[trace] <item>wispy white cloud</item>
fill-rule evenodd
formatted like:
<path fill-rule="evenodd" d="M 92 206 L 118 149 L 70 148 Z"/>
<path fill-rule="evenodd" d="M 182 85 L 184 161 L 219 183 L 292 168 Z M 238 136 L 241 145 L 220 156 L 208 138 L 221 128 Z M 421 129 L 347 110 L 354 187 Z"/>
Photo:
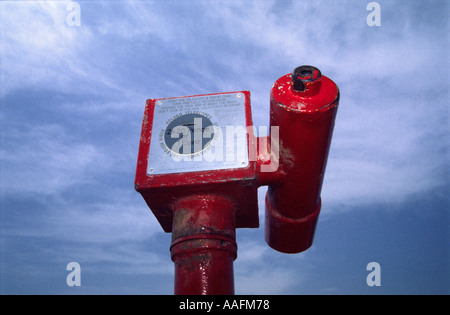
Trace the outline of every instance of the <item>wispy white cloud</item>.
<path fill-rule="evenodd" d="M 84 267 L 83 271 L 99 273 L 99 265 L 107 266 L 104 271 L 105 274 L 130 275 L 159 275 L 172 276 L 174 272 L 173 264 L 169 255 L 163 256 L 157 253 L 150 251 L 143 251 L 142 248 L 137 247 L 132 243 L 128 243 L 124 245 L 117 245 L 112 249 L 99 246 L 91 246 L 87 245 L 76 247 L 71 247 L 70 251 L 58 256 L 65 260 L 60 262 L 65 263 L 69 257 L 75 257 L 80 260 Z"/>
<path fill-rule="evenodd" d="M 91 34 L 85 29 L 77 29 L 69 27 L 66 23 L 67 13 L 66 8 L 68 1 L 23 1 L 19 2 L 7 1 L 0 3 L 1 13 L 1 21 L 2 63 L 1 67 L 2 85 L 1 91 L 3 95 L 14 89 L 38 85 L 52 86 L 56 88 L 69 90 L 75 81 L 80 78 L 89 75 L 77 63 L 76 55 L 83 50 L 85 43 L 91 39 Z"/>
<path fill-rule="evenodd" d="M 93 180 L 94 170 L 98 171 L 108 166 L 110 159 L 96 147 L 86 142 L 81 142 L 73 136 L 67 133 L 65 128 L 56 124 L 48 124 L 32 126 L 25 123 L 20 127 L 11 127 L 3 137 L 3 144 L 0 150 L 0 160 L 2 167 L 2 194 L 15 194 L 19 193 L 49 195 L 57 194 L 74 185 L 87 184 Z"/>
<path fill-rule="evenodd" d="M 436 110 L 430 109 L 427 104 L 410 96 L 403 99 L 392 98 L 392 106 L 388 106 L 389 99 L 383 96 L 377 96 L 376 100 L 369 98 L 362 104 L 356 104 L 348 96 L 341 102 L 335 132 L 324 182 L 323 197 L 334 208 L 348 209 L 353 205 L 359 205 L 371 203 L 400 203 L 413 196 L 428 192 L 445 184 L 446 179 L 443 173 L 445 162 L 444 154 L 446 145 L 445 138 L 446 128 L 445 117 L 440 109 L 440 104 L 430 105 L 436 106 Z"/>
<path fill-rule="evenodd" d="M 239 249 L 238 253 L 239 259 L 239 263 L 248 263 L 252 264 L 262 262 L 263 258 L 270 250 L 261 239 L 259 243 L 259 241 L 253 240 L 245 240 L 239 242 Z"/>
<path fill-rule="evenodd" d="M 301 254 L 295 255 L 281 254 L 268 247 L 262 237 L 258 240 L 246 237 L 238 242 L 238 257 L 235 263 L 235 283 L 236 294 L 293 294 L 303 287 L 308 266 L 303 266 L 302 272 L 299 272 L 298 266 L 302 265 L 305 260 L 306 256 L 311 257 L 314 251 L 312 249 Z"/>
<path fill-rule="evenodd" d="M 159 52 L 178 53 L 184 56 L 185 71 L 161 78 L 151 90 L 157 88 L 165 93 L 189 93 L 208 92 L 202 82 L 215 82 L 215 86 L 224 90 L 250 89 L 252 93 L 253 116 L 256 126 L 268 123 L 268 91 L 275 78 L 272 73 L 288 72 L 294 63 L 315 63 L 337 82 L 341 90 L 341 102 L 322 195 L 329 202 L 348 205 L 378 201 L 398 201 L 442 184 L 442 178 L 437 175 L 445 162 L 439 157 L 444 145 L 435 139 L 446 134 L 441 115 L 445 112 L 445 95 L 430 95 L 430 99 L 423 97 L 430 89 L 445 90 L 445 72 L 438 71 L 446 49 L 435 49 L 436 38 L 430 35 L 428 27 L 417 28 L 409 11 L 400 11 L 391 4 L 383 4 L 383 10 L 398 20 L 386 20 L 377 31 L 365 24 L 366 6 L 326 1 L 321 3 L 285 2 L 285 7 L 275 1 L 239 1 L 195 2 L 193 6 L 184 6 L 172 1 L 165 5 L 156 2 L 97 3 L 94 11 L 100 13 L 96 22 L 86 15 L 81 28 L 69 28 L 66 23 L 66 2 L 51 2 L 2 3 L 2 41 L 6 45 L 3 53 L 2 74 L 11 78 L 3 88 L 4 92 L 23 85 L 55 86 L 60 90 L 69 90 L 80 81 L 103 87 L 118 87 L 134 101 L 132 109 L 143 107 L 144 94 L 140 104 L 131 86 L 121 86 L 119 71 L 112 76 L 105 64 L 95 65 L 102 54 L 96 54 L 90 59 L 85 57 L 94 50 L 98 38 L 120 38 L 130 43 L 139 39 L 159 39 Z M 59 136 L 54 127 L 43 126 L 21 133 L 20 137 L 32 141 L 30 146 L 17 150 L 19 144 L 3 154 L 7 166 L 15 162 L 24 166 L 5 173 L 7 177 L 18 174 L 7 190 L 35 187 L 36 191 L 59 191 L 72 183 L 83 183 L 100 159 L 105 167 L 118 167 L 110 157 L 115 148 L 98 148 L 91 143 Z M 92 106 L 91 102 L 80 104 L 65 102 L 67 111 L 98 115 L 115 113 L 118 125 L 122 116 L 119 112 L 131 105 L 120 100 Z M 26 155 L 34 157 L 40 167 L 31 170 Z M 41 184 L 34 185 L 25 174 L 34 174 Z M 413 74 L 422 73 L 424 68 L 434 75 L 418 77 Z M 299 18 L 286 18 L 287 12 L 298 13 Z M 88 4 L 82 3 L 82 12 L 89 15 Z M 217 68 L 226 69 L 226 75 L 217 75 Z M 159 60 L 149 60 L 147 66 L 158 64 Z M 134 155 L 127 149 L 127 162 Z M 73 174 L 67 182 L 64 174 L 69 172 Z M 207 52 L 201 42 L 209 41 Z M 142 65 L 131 65 L 133 72 Z M 427 102 L 435 103 L 431 112 Z M 188 23 L 195 17 L 196 23 Z"/>
<path fill-rule="evenodd" d="M 269 117 L 269 90 L 276 79 L 301 64 L 314 64 L 339 84 L 341 91 L 341 101 L 323 189 L 323 213 L 335 213 L 361 204 L 401 202 L 410 197 L 434 189 L 445 182 L 444 175 L 447 128 L 447 72 L 443 70 L 447 56 L 444 32 L 434 21 L 432 10 L 419 15 L 417 5 L 395 4 L 382 1 L 383 21 L 380 28 L 367 27 L 365 3 L 333 1 L 188 1 L 171 1 L 81 2 L 82 26 L 73 28 L 67 25 L 67 1 L 1 1 L 1 96 L 28 89 L 45 90 L 77 97 L 73 100 L 65 97 L 58 107 L 47 108 L 57 119 L 40 116 L 37 110 L 25 111 L 23 121 L 10 122 L 9 111 L 1 111 L 2 145 L 0 152 L 2 202 L 20 196 L 37 205 L 31 210 L 19 206 L 2 217 L 2 251 L 16 237 L 43 238 L 64 244 L 46 250 L 63 263 L 69 257 L 78 257 L 94 263 L 105 263 L 119 272 L 126 273 L 120 266 L 127 264 L 139 273 L 169 275 L 172 270 L 168 249 L 163 251 L 123 245 L 128 242 L 142 244 L 159 236 L 162 230 L 140 196 L 132 188 L 140 124 L 146 98 L 175 96 L 247 89 L 251 91 L 254 122 L 258 125 L 267 125 Z M 279 257 L 260 240 L 244 240 L 239 245 L 239 256 L 236 265 L 236 293 L 251 294 L 284 294 L 301 287 L 306 276 L 293 267 L 305 256 L 288 256 L 293 265 L 275 263 Z M 69 128 L 78 123 L 97 131 L 97 137 L 105 130 L 101 140 L 87 133 L 78 134 Z M 260 218 L 263 222 L 264 194 L 261 188 L 259 196 Z M 26 122 L 27 114 L 34 117 L 33 124 Z M 148 263 L 154 267 L 153 271 L 146 270 Z"/>
<path fill-rule="evenodd" d="M 323 195 L 327 202 L 335 207 L 365 204 L 373 202 L 401 202 L 413 195 L 429 191 L 445 183 L 440 174 L 446 163 L 442 156 L 446 143 L 436 139 L 444 139 L 446 132 L 446 100 L 444 93 L 448 81 L 441 65 L 446 59 L 445 43 L 442 49 L 436 47 L 435 43 L 445 39 L 437 21 L 433 26 L 422 21 L 433 19 L 431 12 L 426 12 L 421 16 L 402 1 L 398 6 L 386 2 L 382 3 L 383 17 L 388 17 L 378 29 L 368 27 L 365 20 L 368 13 L 364 4 L 332 1 L 324 1 L 312 3 L 298 2 L 286 3 L 284 8 L 274 1 L 252 1 L 248 2 L 216 2 L 214 10 L 208 11 L 210 18 L 219 20 L 230 40 L 255 49 L 259 52 L 258 58 L 226 58 L 227 63 L 240 65 L 233 70 L 246 68 L 253 77 L 242 76 L 241 84 L 250 86 L 255 99 L 253 109 L 257 121 L 264 122 L 264 116 L 268 116 L 267 99 L 268 75 L 261 75 L 261 80 L 256 80 L 262 68 L 268 73 L 277 69 L 283 64 L 311 63 L 319 67 L 340 86 L 341 100 L 329 162 L 325 178 Z M 285 18 L 288 12 L 293 18 Z M 435 32 L 430 36 L 430 27 Z M 413 23 L 415 19 L 423 24 Z M 424 72 L 430 75 L 419 75 Z"/>
<path fill-rule="evenodd" d="M 235 283 L 236 281 L 235 289 L 237 294 L 261 295 L 270 295 L 293 294 L 294 288 L 301 287 L 304 280 L 304 275 L 300 274 L 292 268 L 274 268 L 271 263 L 264 266 L 255 267 L 244 274 L 238 268 L 236 271 Z"/>
<path fill-rule="evenodd" d="M 103 13 L 96 15 L 97 19 L 96 24 L 89 26 L 101 36 L 111 36 L 123 38 L 132 41 L 153 36 L 166 42 L 171 43 L 179 38 L 180 34 L 184 32 L 184 28 L 180 27 L 175 19 L 169 19 L 167 15 L 167 5 L 170 1 L 164 6 L 160 6 L 156 1 L 119 1 L 112 6 L 107 2 L 100 2 L 95 5 L 95 10 L 99 13 Z"/>
<path fill-rule="evenodd" d="M 110 76 L 107 66 L 113 67 L 97 56 L 97 29 L 83 23 L 83 10 L 81 14 L 81 26 L 72 26 L 67 23 L 68 17 L 71 12 L 68 8 L 69 1 L 1 1 L 0 6 L 1 43 L 2 47 L 1 55 L 2 59 L 1 67 L 2 85 L 0 92 L 2 96 L 17 89 L 32 88 L 50 89 L 68 93 L 75 93 L 81 90 L 85 93 L 97 94 L 101 91 L 108 92 L 120 90 L 120 84 Z"/>
<path fill-rule="evenodd" d="M 168 251 L 170 243 L 170 237 L 164 233 L 155 218 L 140 199 L 138 195 L 129 190 L 120 191 L 116 189 L 112 191 L 102 191 L 102 197 L 92 200 L 83 200 L 86 196 L 80 198 L 68 196 L 36 197 L 32 206 L 12 209 L 3 217 L 1 236 L 3 246 L 2 250 L 12 250 L 16 243 L 24 239 L 39 240 L 39 250 L 55 263 L 64 264 L 74 260 L 82 264 L 85 271 L 89 272 L 100 266 L 105 266 L 105 273 L 134 275 L 139 274 L 158 274 L 169 275 L 173 274 L 173 268 Z M 155 249 L 155 238 L 158 234 L 158 239 L 167 239 L 166 249 L 162 254 L 159 249 Z M 24 268 L 29 268 L 29 262 L 20 260 L 19 264 Z M 20 255 L 33 255 L 33 253 L 24 253 Z M 157 245 L 158 248 L 165 246 Z"/>

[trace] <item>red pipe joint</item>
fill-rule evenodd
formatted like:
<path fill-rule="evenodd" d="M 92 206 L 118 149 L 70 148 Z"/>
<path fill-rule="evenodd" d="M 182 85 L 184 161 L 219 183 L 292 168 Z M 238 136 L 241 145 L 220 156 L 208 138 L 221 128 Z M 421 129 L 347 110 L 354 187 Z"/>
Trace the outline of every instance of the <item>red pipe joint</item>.
<path fill-rule="evenodd" d="M 237 247 L 235 239 L 235 209 L 230 199 L 217 195 L 203 195 L 183 198 L 172 205 L 174 215 L 172 233 L 171 257 L 175 265 L 175 294 L 179 295 L 184 294 L 207 295 L 234 294 L 233 262 L 237 256 Z"/>

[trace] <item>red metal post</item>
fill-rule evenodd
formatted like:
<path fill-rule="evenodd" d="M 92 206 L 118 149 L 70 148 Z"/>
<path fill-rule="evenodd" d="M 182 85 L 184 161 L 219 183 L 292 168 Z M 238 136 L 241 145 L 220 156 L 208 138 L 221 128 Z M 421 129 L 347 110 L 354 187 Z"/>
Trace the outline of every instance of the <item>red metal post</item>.
<path fill-rule="evenodd" d="M 207 295 L 230 295 L 234 293 L 233 262 L 237 256 L 237 247 L 235 239 L 235 208 L 230 200 L 219 195 L 201 195 L 184 198 L 173 205 L 174 216 L 172 234 L 171 255 L 175 265 L 175 294 L 180 295 L 184 294 Z"/>
<path fill-rule="evenodd" d="M 161 225 L 165 232 L 172 232 L 171 257 L 175 266 L 175 294 L 234 294 L 233 263 L 237 256 L 235 228 L 255 228 L 259 226 L 257 191 L 258 186 L 269 185 L 266 198 L 265 233 L 266 242 L 273 248 L 284 253 L 295 253 L 303 251 L 311 246 L 321 206 L 320 194 L 339 100 L 339 91 L 335 83 L 321 74 L 317 67 L 303 66 L 277 80 L 272 88 L 270 96 L 270 125 L 277 128 L 278 137 L 260 138 L 258 142 L 253 133 L 250 105 L 250 93 L 246 91 L 205 95 L 206 97 L 235 95 L 244 100 L 245 122 L 247 128 L 248 162 L 245 166 L 184 172 L 148 173 L 150 143 L 164 138 L 164 131 L 152 127 L 157 103 L 170 102 L 177 98 L 148 100 L 143 121 L 136 174 L 135 187 L 141 194 Z M 189 103 L 190 96 L 183 98 Z M 260 145 L 256 151 L 256 142 Z M 273 168 L 264 168 L 273 164 Z"/>
<path fill-rule="evenodd" d="M 172 232 L 171 257 L 175 266 L 175 295 L 202 295 L 234 294 L 233 263 L 237 255 L 237 248 L 235 237 L 235 228 L 255 228 L 259 226 L 256 173 L 256 161 L 249 160 L 248 165 L 244 167 L 192 172 L 173 172 L 165 174 L 147 174 L 151 140 L 159 137 L 152 137 L 154 114 L 160 100 L 152 99 L 147 101 L 142 128 L 135 182 L 135 188 L 142 196 L 158 220 L 165 232 Z M 252 126 L 250 103 L 250 95 L 248 91 L 237 92 L 245 99 L 245 126 Z M 253 146 L 255 138 L 250 129 L 247 137 L 248 145 Z M 224 96 L 229 93 L 219 93 Z M 160 131 L 156 130 L 158 136 Z"/>

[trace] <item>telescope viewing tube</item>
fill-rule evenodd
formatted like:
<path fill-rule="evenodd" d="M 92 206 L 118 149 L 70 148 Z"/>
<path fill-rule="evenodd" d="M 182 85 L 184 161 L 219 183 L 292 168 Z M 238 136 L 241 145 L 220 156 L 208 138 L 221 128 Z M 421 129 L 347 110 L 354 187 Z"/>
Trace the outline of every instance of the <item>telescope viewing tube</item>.
<path fill-rule="evenodd" d="M 259 185 L 269 185 L 266 197 L 265 224 L 265 238 L 268 245 L 280 252 L 289 253 L 297 253 L 308 249 L 312 244 L 316 225 L 321 207 L 321 201 L 320 194 L 339 101 L 339 91 L 337 85 L 329 78 L 321 75 L 320 69 L 310 66 L 302 66 L 295 69 L 292 74 L 287 74 L 278 79 L 272 87 L 270 97 L 270 126 L 279 126 L 278 160 L 279 166 L 277 172 L 264 174 L 258 173 Z"/>

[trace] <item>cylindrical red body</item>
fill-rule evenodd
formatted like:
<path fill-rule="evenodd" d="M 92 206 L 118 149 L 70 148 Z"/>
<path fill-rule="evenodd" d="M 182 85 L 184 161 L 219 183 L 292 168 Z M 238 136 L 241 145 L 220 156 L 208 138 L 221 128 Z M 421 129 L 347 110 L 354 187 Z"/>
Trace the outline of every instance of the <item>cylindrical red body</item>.
<path fill-rule="evenodd" d="M 175 295 L 230 295 L 234 293 L 233 263 L 237 255 L 237 246 L 235 240 L 235 209 L 229 199 L 216 195 L 197 195 L 181 199 L 173 205 L 174 216 L 172 237 L 171 256 L 175 266 Z"/>
<path fill-rule="evenodd" d="M 271 91 L 270 104 L 271 113 L 270 126 L 279 126 L 279 172 L 283 173 L 282 179 L 270 185 L 266 197 L 266 204 L 265 235 L 267 243 L 273 248 L 279 251 L 289 253 L 295 253 L 303 251 L 311 246 L 320 210 L 320 195 L 338 104 L 339 92 L 335 83 L 325 76 L 319 77 L 316 81 L 306 84 L 306 89 L 302 92 L 294 90 L 290 73 L 282 77 L 276 81 Z"/>

